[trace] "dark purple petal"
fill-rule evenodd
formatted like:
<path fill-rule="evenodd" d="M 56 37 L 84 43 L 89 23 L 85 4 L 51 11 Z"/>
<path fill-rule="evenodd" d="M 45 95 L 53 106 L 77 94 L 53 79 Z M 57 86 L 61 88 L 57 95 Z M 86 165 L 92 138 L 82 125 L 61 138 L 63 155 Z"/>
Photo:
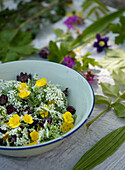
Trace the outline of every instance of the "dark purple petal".
<path fill-rule="evenodd" d="M 108 42 L 109 39 L 110 38 L 106 37 L 102 40 L 104 40 L 104 42 Z"/>
<path fill-rule="evenodd" d="M 21 72 L 20 75 L 17 75 L 17 81 L 19 81 L 23 83 L 28 82 L 28 79 L 31 79 L 31 74 L 27 75 L 29 74 L 25 73 Z"/>
<path fill-rule="evenodd" d="M 103 50 L 103 48 L 101 47 L 97 47 L 97 52 L 102 52 Z"/>
<path fill-rule="evenodd" d="M 68 96 L 68 88 L 66 88 L 63 92 L 65 95 L 66 96 Z"/>
<path fill-rule="evenodd" d="M 100 40 L 101 38 L 100 34 L 97 34 L 96 36 L 97 40 Z"/>
<path fill-rule="evenodd" d="M 94 47 L 98 47 L 98 42 L 95 42 L 93 46 Z"/>
<path fill-rule="evenodd" d="M 6 108 L 7 110 L 7 114 L 11 114 L 12 112 L 16 111 L 16 108 L 10 105 L 9 104 Z"/>
<path fill-rule="evenodd" d="M 8 97 L 5 95 L 1 95 L 0 98 L 0 105 L 2 106 L 6 104 L 8 100 Z"/>
<path fill-rule="evenodd" d="M 72 106 L 68 106 L 67 109 L 67 111 L 71 112 L 73 115 L 76 111 L 76 109 Z"/>

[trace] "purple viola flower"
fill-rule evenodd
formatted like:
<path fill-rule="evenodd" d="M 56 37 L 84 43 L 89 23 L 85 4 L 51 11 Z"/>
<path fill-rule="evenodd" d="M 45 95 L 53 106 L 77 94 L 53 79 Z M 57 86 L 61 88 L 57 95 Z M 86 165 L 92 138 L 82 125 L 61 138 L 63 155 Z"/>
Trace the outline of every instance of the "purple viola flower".
<path fill-rule="evenodd" d="M 68 106 L 67 109 L 67 111 L 71 112 L 73 115 L 76 111 L 76 109 L 72 106 Z"/>
<path fill-rule="evenodd" d="M 93 46 L 97 48 L 97 52 L 102 52 L 104 49 L 109 47 L 107 43 L 108 43 L 109 38 L 107 37 L 103 38 L 99 35 L 101 34 L 97 34 L 96 36 L 97 40 L 97 42 L 95 42 Z"/>
<path fill-rule="evenodd" d="M 64 57 L 63 64 L 71 68 L 73 68 L 74 65 L 75 67 L 75 59 L 69 56 L 70 57 Z"/>
<path fill-rule="evenodd" d="M 93 78 L 96 76 L 89 70 L 88 69 L 87 73 L 82 73 L 83 75 L 90 84 L 95 80 L 98 80 Z"/>
<path fill-rule="evenodd" d="M 74 29 L 74 26 L 79 25 L 85 24 L 84 23 L 84 19 L 83 18 L 76 15 L 72 16 L 71 16 L 66 19 L 64 23 L 65 24 L 66 24 L 69 29 Z"/>
<path fill-rule="evenodd" d="M 2 106 L 6 104 L 8 100 L 8 97 L 7 96 L 3 94 L 3 95 L 0 96 L 0 105 Z"/>
<path fill-rule="evenodd" d="M 23 83 L 29 82 L 28 81 L 29 78 L 31 81 L 31 74 L 29 74 L 21 72 L 20 75 L 17 75 L 17 81 L 19 81 Z"/>
<path fill-rule="evenodd" d="M 47 58 L 47 57 L 50 53 L 49 48 L 47 47 L 43 48 L 39 53 L 39 55 L 43 58 Z"/>

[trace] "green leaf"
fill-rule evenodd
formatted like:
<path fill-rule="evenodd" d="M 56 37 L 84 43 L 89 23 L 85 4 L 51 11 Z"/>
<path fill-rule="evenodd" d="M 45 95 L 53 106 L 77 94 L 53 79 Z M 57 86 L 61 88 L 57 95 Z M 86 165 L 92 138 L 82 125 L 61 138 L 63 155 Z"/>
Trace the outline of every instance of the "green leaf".
<path fill-rule="evenodd" d="M 118 69 L 116 70 L 114 70 L 111 75 L 112 75 L 113 79 L 115 80 L 120 84 L 125 85 L 125 72 L 121 71 L 123 70 Z"/>
<path fill-rule="evenodd" d="M 18 32 L 18 30 L 3 30 L 5 31 L 1 31 L 0 34 L 0 40 L 3 41 L 7 41 L 8 43 L 11 42 Z"/>
<path fill-rule="evenodd" d="M 120 24 L 113 24 L 109 26 L 109 29 L 114 33 L 120 34 L 119 35 L 115 37 L 115 43 L 118 44 L 123 44 L 125 39 L 125 16 L 121 16 L 120 19 Z"/>
<path fill-rule="evenodd" d="M 125 126 L 123 126 L 113 131 L 104 137 L 95 144 L 90 150 L 86 152 L 74 167 L 73 170 L 90 170 L 96 166 L 101 163 L 110 156 L 122 145 L 125 140 Z"/>
<path fill-rule="evenodd" d="M 89 0 L 85 0 L 82 5 L 83 11 L 87 10 L 94 2 L 95 1 Z"/>
<path fill-rule="evenodd" d="M 69 50 L 68 45 L 65 43 L 61 43 L 60 46 L 60 50 L 63 56 L 66 56 L 68 54 Z"/>
<path fill-rule="evenodd" d="M 125 8 L 121 8 L 121 9 L 117 11 L 107 15 L 99 19 L 85 29 L 82 34 L 77 37 L 70 45 L 71 45 L 71 48 L 74 48 L 94 38 L 95 36 L 96 38 L 96 34 L 99 33 L 100 33 L 105 30 L 110 23 L 118 17 L 122 15 L 122 14 L 125 10 Z"/>
<path fill-rule="evenodd" d="M 21 58 L 23 58 L 33 53 L 39 51 L 33 47 L 29 44 L 32 40 L 32 38 L 30 37 L 32 37 L 31 33 L 27 32 L 16 31 L 10 30 L 6 30 L 5 32 L 3 31 L 2 30 L 3 34 L 2 36 L 0 32 L 0 36 L 1 38 L 0 45 L 0 60 L 3 62 L 7 62 L 11 61 L 18 60 Z"/>
<path fill-rule="evenodd" d="M 95 95 L 95 104 L 105 104 L 109 106 L 110 105 L 111 105 L 112 100 L 111 99 L 101 95 Z"/>
<path fill-rule="evenodd" d="M 120 87 L 117 85 L 112 85 L 108 83 L 100 83 L 100 84 L 102 88 L 102 90 L 106 95 L 119 97 L 119 95 Z"/>
<path fill-rule="evenodd" d="M 107 69 L 116 81 L 120 83 L 121 84 L 125 85 L 125 75 L 124 77 L 125 73 L 125 50 L 119 49 L 116 49 L 112 50 L 107 50 L 107 57 L 106 55 L 104 59 L 99 61 L 99 65 L 102 67 Z"/>
<path fill-rule="evenodd" d="M 58 29 L 54 29 L 55 34 L 59 37 L 63 35 L 64 33 L 65 32 L 61 29 L 57 28 Z"/>
<path fill-rule="evenodd" d="M 49 61 L 60 63 L 64 56 L 63 55 L 61 52 L 61 51 L 58 47 L 56 43 L 57 42 L 50 41 L 49 45 L 50 51 L 50 53 L 47 57 Z"/>
<path fill-rule="evenodd" d="M 120 97 L 120 99 L 125 100 L 125 90 Z"/>
<path fill-rule="evenodd" d="M 125 117 L 125 106 L 123 104 L 119 103 L 115 103 L 113 104 L 112 105 L 112 106 L 114 109 L 117 116 L 117 117 L 121 118 Z"/>

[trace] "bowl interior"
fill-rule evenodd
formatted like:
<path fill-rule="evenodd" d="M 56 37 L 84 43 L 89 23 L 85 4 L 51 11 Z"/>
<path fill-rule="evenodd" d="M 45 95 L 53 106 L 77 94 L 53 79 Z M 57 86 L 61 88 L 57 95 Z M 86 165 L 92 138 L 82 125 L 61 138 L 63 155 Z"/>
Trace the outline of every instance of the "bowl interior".
<path fill-rule="evenodd" d="M 72 130 L 62 136 L 65 137 L 75 131 L 83 124 L 84 124 L 90 115 L 93 109 L 94 105 L 94 94 L 92 89 L 90 85 L 86 79 L 80 74 L 78 72 L 63 65 L 54 63 L 52 62 L 45 61 L 31 60 L 25 60 L 23 61 L 19 61 L 2 64 L 0 64 L 0 79 L 11 80 L 16 80 L 16 76 L 21 72 L 25 72 L 33 74 L 38 73 L 41 79 L 43 77 L 47 78 L 47 80 L 52 82 L 52 83 L 61 85 L 63 90 L 66 88 L 70 89 L 69 90 L 69 97 L 68 95 L 69 105 L 75 106 L 77 116 L 75 124 L 75 126 Z"/>

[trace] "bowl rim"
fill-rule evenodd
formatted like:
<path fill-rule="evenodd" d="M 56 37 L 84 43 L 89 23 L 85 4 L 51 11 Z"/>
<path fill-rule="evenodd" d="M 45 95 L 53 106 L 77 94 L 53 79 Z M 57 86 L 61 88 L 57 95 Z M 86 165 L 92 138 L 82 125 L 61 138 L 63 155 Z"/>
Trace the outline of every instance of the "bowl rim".
<path fill-rule="evenodd" d="M 3 150 L 16 150 L 14 151 L 21 150 L 26 150 L 33 149 L 37 148 L 42 147 L 53 144 L 62 140 L 71 135 L 75 132 L 87 121 L 90 116 L 92 112 L 94 107 L 95 101 L 94 91 L 91 85 L 82 74 L 77 71 L 66 66 L 58 63 L 48 61 L 36 60 L 22 60 L 18 61 L 14 61 L 5 63 L 1 63 L 0 65 L 3 65 L 16 63 L 19 62 L 17 63 L 24 62 L 41 62 L 45 63 L 47 62 L 53 64 L 58 65 L 62 67 L 67 67 L 65 68 L 76 72 L 88 83 L 88 87 L 89 86 L 92 93 L 92 98 L 93 96 L 92 101 L 93 99 L 92 104 L 92 106 L 90 111 L 86 119 L 76 128 L 71 130 L 71 133 L 70 131 L 59 137 L 54 139 L 50 140 L 49 141 L 38 144 L 27 146 L 13 146 L 15 147 L 9 146 L 0 146 L 0 149 Z"/>

